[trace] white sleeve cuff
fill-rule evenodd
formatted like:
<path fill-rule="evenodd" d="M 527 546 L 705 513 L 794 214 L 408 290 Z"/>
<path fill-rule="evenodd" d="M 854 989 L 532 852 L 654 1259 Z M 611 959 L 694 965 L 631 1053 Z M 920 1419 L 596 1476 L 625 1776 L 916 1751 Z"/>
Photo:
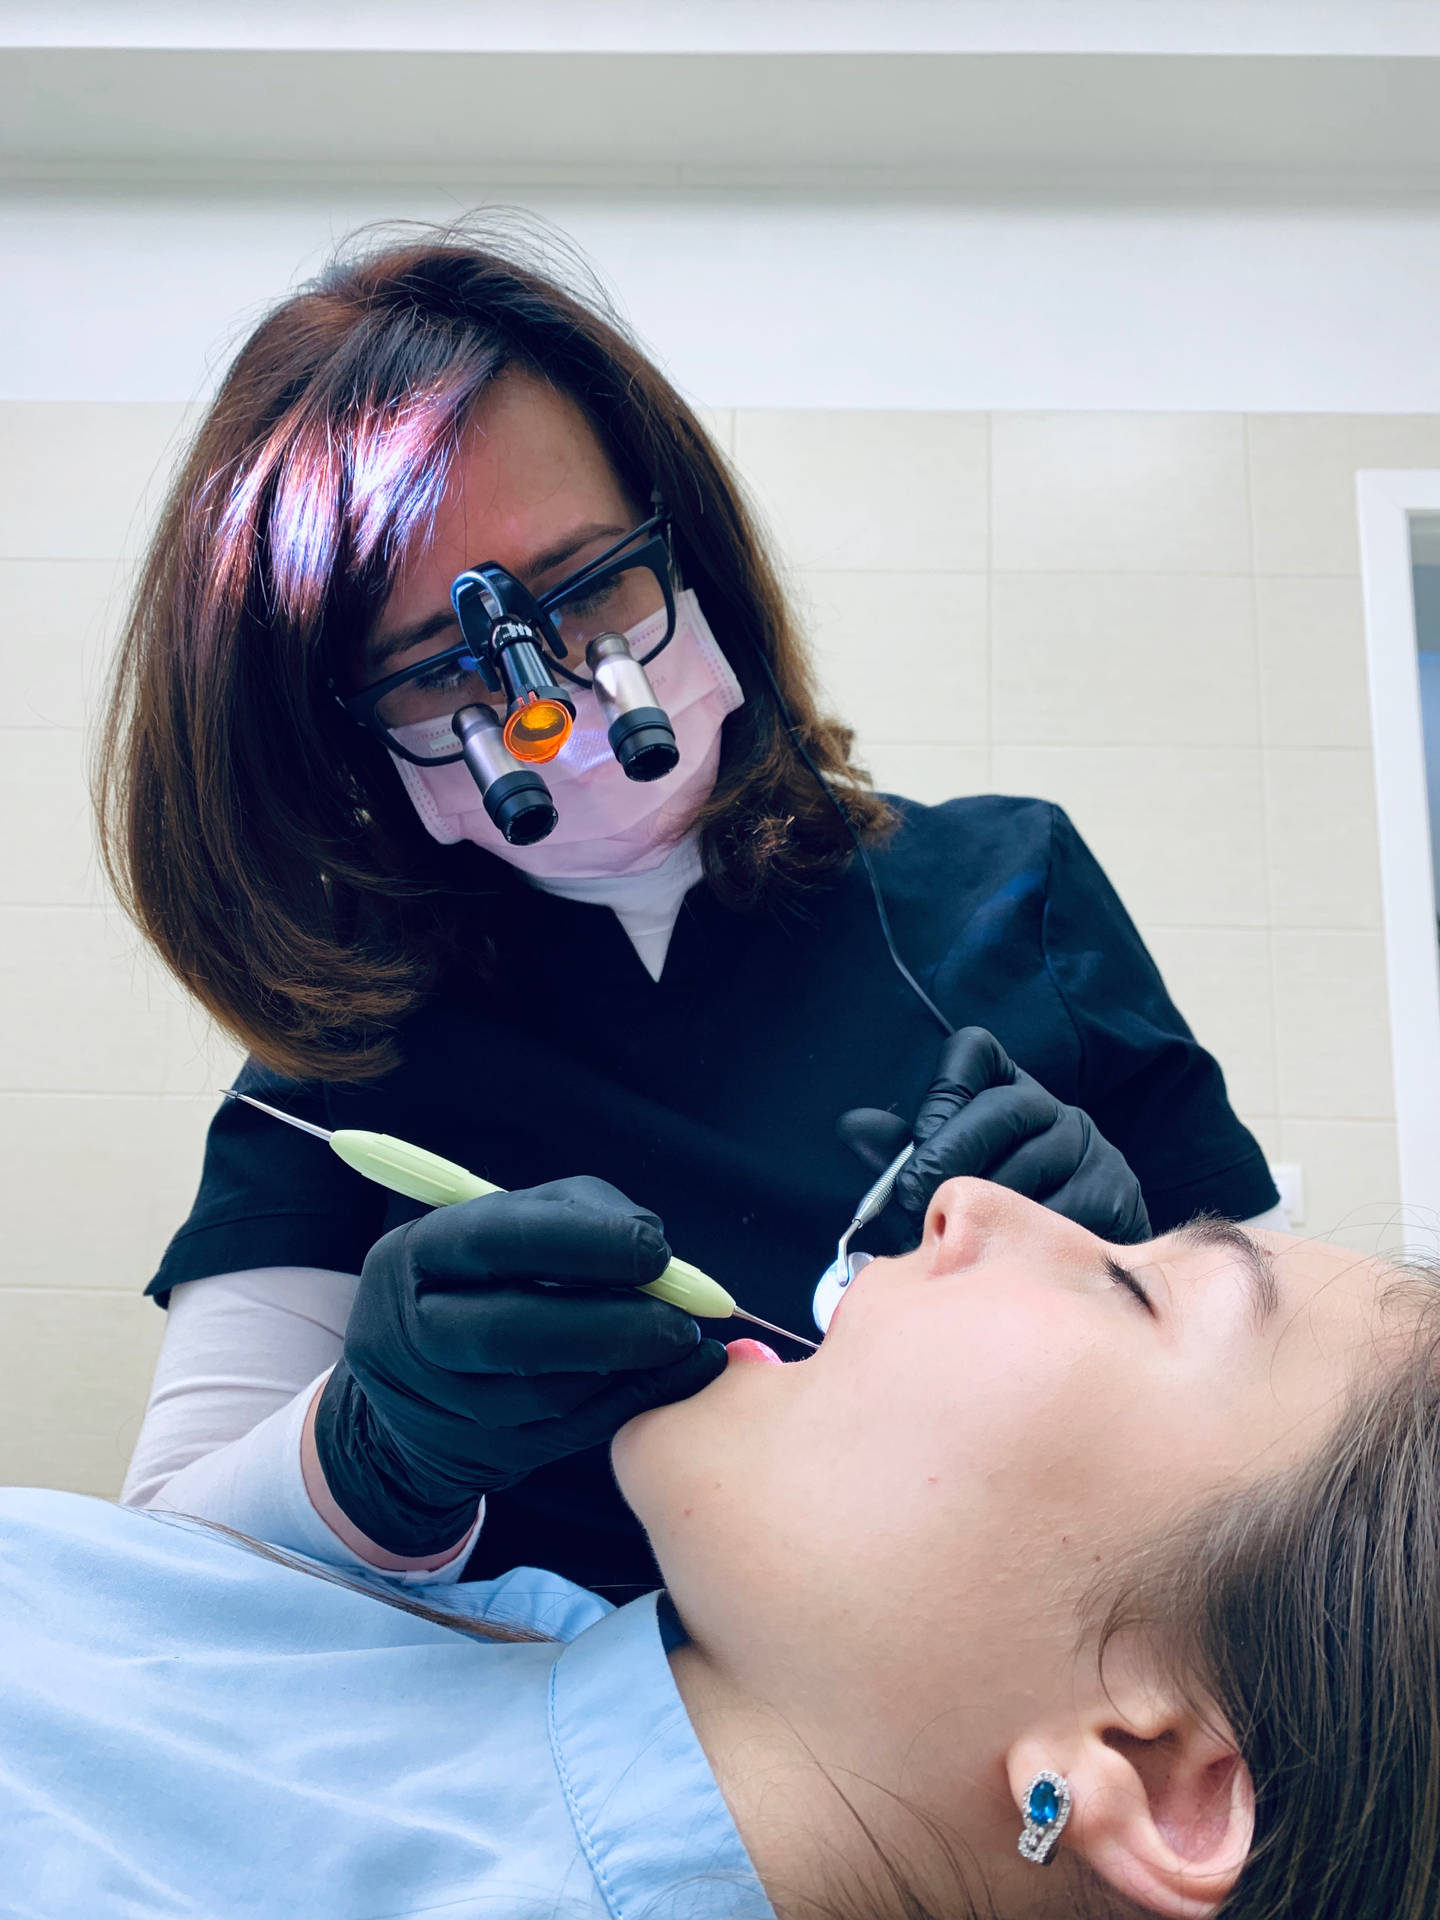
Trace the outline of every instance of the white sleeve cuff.
<path fill-rule="evenodd" d="M 239 1439 L 206 1455 L 171 1476 L 159 1493 L 147 1503 L 150 1508 L 215 1521 L 240 1533 L 338 1567 L 364 1569 L 403 1586 L 451 1584 L 458 1582 L 483 1520 L 483 1502 L 472 1529 L 453 1558 L 437 1569 L 392 1572 L 376 1568 L 341 1540 L 316 1511 L 305 1488 L 301 1460 L 301 1441 L 308 1407 L 329 1370 Z"/>

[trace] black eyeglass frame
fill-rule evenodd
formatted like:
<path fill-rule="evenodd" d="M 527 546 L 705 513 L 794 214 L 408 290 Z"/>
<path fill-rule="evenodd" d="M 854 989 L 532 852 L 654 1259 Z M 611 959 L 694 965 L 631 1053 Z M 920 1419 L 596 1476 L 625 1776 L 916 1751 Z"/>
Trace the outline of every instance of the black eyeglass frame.
<path fill-rule="evenodd" d="M 664 635 L 636 664 L 647 665 L 670 643 L 676 628 L 674 568 L 669 515 L 663 511 L 651 516 L 585 566 L 542 595 L 533 597 L 517 582 L 509 581 L 526 603 L 507 610 L 505 615 L 535 626 L 553 657 L 554 672 L 578 687 L 589 689 L 595 683 L 561 665 L 566 649 L 551 616 L 552 610 L 585 589 L 597 585 L 607 576 L 645 565 L 654 575 L 662 592 L 667 617 Z M 450 764 L 465 757 L 461 748 L 447 755 L 419 756 L 401 744 L 375 713 L 381 700 L 401 685 L 451 661 L 470 660 L 473 670 L 489 678 L 472 642 L 467 639 L 350 695 L 336 694 L 337 701 L 351 719 L 381 739 L 388 749 L 415 765 L 430 766 Z M 469 616 L 488 620 L 488 616 L 477 609 Z M 482 563 L 487 572 L 494 563 Z"/>

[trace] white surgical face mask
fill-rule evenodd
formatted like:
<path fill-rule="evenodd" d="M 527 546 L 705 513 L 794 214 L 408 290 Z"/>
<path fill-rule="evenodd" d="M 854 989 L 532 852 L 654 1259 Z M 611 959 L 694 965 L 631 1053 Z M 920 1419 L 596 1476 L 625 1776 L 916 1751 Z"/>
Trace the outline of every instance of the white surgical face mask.
<path fill-rule="evenodd" d="M 669 715 L 680 756 L 673 772 L 648 784 L 627 779 L 609 744 L 607 723 L 592 689 L 575 689 L 576 719 L 572 733 L 556 758 L 538 769 L 550 790 L 559 816 L 551 835 L 531 846 L 512 847 L 487 816 L 480 791 L 463 761 L 424 767 L 391 755 L 412 801 L 430 835 L 445 845 L 468 839 L 537 878 L 583 878 L 649 871 L 665 859 L 713 788 L 718 768 L 721 725 L 744 702 L 740 685 L 713 636 L 691 590 L 676 596 L 676 630 L 667 646 L 646 669 L 658 705 Z M 663 634 L 664 611 L 626 634 L 637 660 Z M 418 750 L 438 726 L 448 735 L 449 719 L 397 730 L 397 738 Z"/>

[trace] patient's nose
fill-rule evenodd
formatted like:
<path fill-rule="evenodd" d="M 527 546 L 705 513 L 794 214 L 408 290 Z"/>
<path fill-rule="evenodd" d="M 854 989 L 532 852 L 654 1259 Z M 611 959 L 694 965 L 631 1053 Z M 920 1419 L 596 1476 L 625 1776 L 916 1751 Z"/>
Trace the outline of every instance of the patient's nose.
<path fill-rule="evenodd" d="M 922 1245 L 937 1273 L 960 1271 L 1002 1254 L 1058 1252 L 1079 1240 L 1093 1246 L 1094 1238 L 1089 1231 L 1050 1209 L 997 1183 L 974 1177 L 958 1177 L 942 1183 L 933 1196 L 927 1211 Z"/>
<path fill-rule="evenodd" d="M 991 1182 L 968 1176 L 949 1179 L 939 1186 L 930 1201 L 924 1225 L 922 1246 L 938 1266 L 951 1271 L 980 1263 L 996 1235 L 1005 1233 L 1008 1196 Z"/>

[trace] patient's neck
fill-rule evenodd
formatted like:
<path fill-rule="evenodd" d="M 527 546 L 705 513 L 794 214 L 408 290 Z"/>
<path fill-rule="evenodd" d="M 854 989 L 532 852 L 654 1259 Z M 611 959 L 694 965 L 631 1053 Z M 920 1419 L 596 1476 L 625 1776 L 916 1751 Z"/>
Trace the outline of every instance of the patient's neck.
<path fill-rule="evenodd" d="M 834 1715 L 818 1717 L 796 1703 L 805 1696 L 760 1698 L 746 1685 L 747 1675 L 730 1672 L 691 1640 L 669 1654 L 672 1674 L 708 1763 L 780 1920 L 811 1920 L 828 1899 L 845 1899 L 879 1920 L 916 1911 L 904 1902 L 902 1888 L 927 1897 L 934 1912 L 960 1917 L 969 1911 L 1038 1917 L 1049 1910 L 1036 1877 L 1011 1870 L 1019 1821 L 1010 1803 L 1001 1763 L 953 1741 L 951 1785 L 939 1807 L 934 1783 L 907 1779 L 907 1748 L 914 1748 L 864 1711 L 848 1717 L 843 1696 Z"/>
<path fill-rule="evenodd" d="M 835 1864 L 838 1850 L 854 1839 L 840 1816 L 844 1809 L 818 1763 L 808 1738 L 783 1711 L 752 1700 L 726 1678 L 691 1641 L 669 1654 L 672 1673 L 696 1734 L 745 1845 L 780 1920 L 824 1896 L 827 1858 Z"/>

